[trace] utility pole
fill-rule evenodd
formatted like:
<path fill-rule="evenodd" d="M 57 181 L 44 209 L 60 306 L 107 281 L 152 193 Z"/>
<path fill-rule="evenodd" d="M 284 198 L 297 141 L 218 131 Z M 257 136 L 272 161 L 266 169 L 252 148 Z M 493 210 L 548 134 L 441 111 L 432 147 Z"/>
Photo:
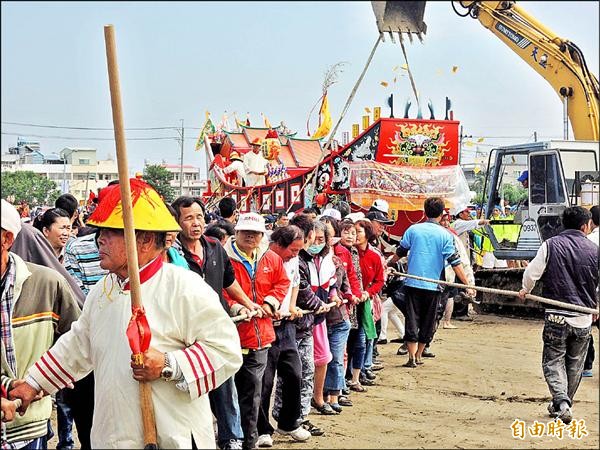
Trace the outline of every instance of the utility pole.
<path fill-rule="evenodd" d="M 534 142 L 535 142 L 539 141 L 537 139 L 537 131 L 534 131 Z"/>
<path fill-rule="evenodd" d="M 180 137 L 180 151 L 181 149 L 180 158 L 180 196 L 184 195 L 183 194 L 183 168 L 184 146 L 184 119 L 180 119 L 181 123 L 181 127 L 179 131 Z"/>

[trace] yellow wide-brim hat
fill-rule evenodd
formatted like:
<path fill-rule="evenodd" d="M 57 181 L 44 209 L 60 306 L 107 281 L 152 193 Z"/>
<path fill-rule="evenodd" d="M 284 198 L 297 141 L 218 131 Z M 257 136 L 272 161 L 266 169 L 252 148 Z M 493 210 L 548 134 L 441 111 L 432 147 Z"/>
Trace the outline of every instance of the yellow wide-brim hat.
<path fill-rule="evenodd" d="M 162 232 L 182 230 L 168 209 L 159 194 L 145 181 L 133 178 L 129 180 L 131 189 L 131 198 L 135 230 Z M 120 187 L 118 183 L 106 187 L 99 192 L 99 204 L 87 221 L 87 225 L 103 228 L 124 229 L 123 214 Z"/>

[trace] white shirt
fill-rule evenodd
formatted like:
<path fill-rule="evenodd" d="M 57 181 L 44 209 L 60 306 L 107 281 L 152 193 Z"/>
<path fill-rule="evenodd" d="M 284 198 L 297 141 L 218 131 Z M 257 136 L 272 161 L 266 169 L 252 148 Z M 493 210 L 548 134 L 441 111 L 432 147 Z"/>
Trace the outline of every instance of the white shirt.
<path fill-rule="evenodd" d="M 265 175 L 258 175 L 250 172 L 266 172 L 266 168 L 268 161 L 264 157 L 261 150 L 257 154 L 251 151 L 244 154 L 244 162 L 245 176 L 246 186 L 253 186 L 265 184 Z"/>
<path fill-rule="evenodd" d="M 243 162 L 238 160 L 233 160 L 230 164 L 223 169 L 224 174 L 229 174 L 235 172 L 239 184 L 241 185 L 241 181 L 246 179 L 246 174 Z"/>
<path fill-rule="evenodd" d="M 157 272 L 140 286 L 147 318 L 151 329 L 151 347 L 174 356 L 189 388 L 186 393 L 178 389 L 175 382 L 160 379 L 150 382 L 154 407 L 159 448 L 191 448 L 192 433 L 198 448 L 215 448 L 212 414 L 207 394 L 233 375 L 241 367 L 242 359 L 239 337 L 235 326 L 222 307 L 218 296 L 199 275 L 172 264 L 164 264 Z M 86 301 L 80 318 L 28 372 L 38 385 L 50 394 L 65 386 L 69 379 L 81 379 L 92 370 L 96 373 L 94 416 L 91 437 L 92 448 L 143 448 L 143 434 L 140 407 L 139 383 L 133 379 L 130 364 L 131 353 L 126 332 L 131 315 L 131 303 L 130 292 L 121 290 L 114 274 L 109 274 L 92 287 Z"/>
<path fill-rule="evenodd" d="M 596 227 L 593 231 L 586 236 L 586 237 L 597 245 L 600 245 L 600 227 Z"/>
<path fill-rule="evenodd" d="M 283 263 L 285 269 L 288 277 L 291 283 L 287 293 L 280 306 L 279 311 L 282 312 L 288 312 L 291 300 L 292 290 L 300 285 L 299 264 L 299 257 L 295 257 L 290 260 Z"/>

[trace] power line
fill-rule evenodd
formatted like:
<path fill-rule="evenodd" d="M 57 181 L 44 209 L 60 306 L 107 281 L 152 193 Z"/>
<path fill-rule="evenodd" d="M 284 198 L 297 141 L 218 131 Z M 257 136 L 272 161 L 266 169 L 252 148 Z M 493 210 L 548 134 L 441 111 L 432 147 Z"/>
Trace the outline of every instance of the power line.
<path fill-rule="evenodd" d="M 25 133 L 20 133 L 2 132 L 1 135 L 20 136 L 24 136 L 29 137 L 51 139 L 78 140 L 113 141 L 114 141 L 114 138 L 88 137 L 76 137 L 40 135 L 31 134 Z M 178 140 L 178 137 L 143 137 L 141 138 L 126 138 L 127 141 L 141 141 L 164 140 Z"/>
<path fill-rule="evenodd" d="M 113 131 L 113 128 L 91 127 L 79 127 L 69 126 L 47 125 L 36 124 L 15 122 L 4 122 L 3 120 L 2 124 L 11 125 L 15 125 L 32 127 L 43 128 L 62 129 L 83 130 L 106 131 Z M 180 127 L 140 127 L 136 128 L 125 128 L 125 130 L 137 131 L 150 130 L 165 130 L 180 129 Z"/>

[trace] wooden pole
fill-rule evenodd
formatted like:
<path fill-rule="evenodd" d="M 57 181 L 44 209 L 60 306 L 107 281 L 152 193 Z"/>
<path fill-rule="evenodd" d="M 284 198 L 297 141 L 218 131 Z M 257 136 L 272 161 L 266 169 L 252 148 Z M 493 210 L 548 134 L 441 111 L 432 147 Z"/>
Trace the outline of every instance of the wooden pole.
<path fill-rule="evenodd" d="M 130 188 L 125 135 L 124 130 L 119 76 L 117 60 L 115 34 L 113 25 L 106 25 L 104 30 L 109 80 L 118 169 L 120 183 L 121 201 L 123 213 L 124 231 L 128 265 L 128 273 L 131 290 L 131 297 L 132 307 L 142 307 L 139 272 Z M 140 382 L 140 400 L 144 438 L 144 444 L 146 449 L 158 448 L 156 428 L 150 385 L 148 382 Z"/>
<path fill-rule="evenodd" d="M 392 274 L 404 277 L 428 282 L 464 289 L 472 289 L 483 292 L 513 297 L 519 297 L 518 292 L 511 291 L 477 286 L 469 286 L 461 284 L 431 279 L 403 273 L 393 270 Z M 589 314 L 599 314 L 599 310 L 571 304 L 531 294 L 526 294 L 525 298 L 534 301 L 546 304 L 568 310 Z"/>

